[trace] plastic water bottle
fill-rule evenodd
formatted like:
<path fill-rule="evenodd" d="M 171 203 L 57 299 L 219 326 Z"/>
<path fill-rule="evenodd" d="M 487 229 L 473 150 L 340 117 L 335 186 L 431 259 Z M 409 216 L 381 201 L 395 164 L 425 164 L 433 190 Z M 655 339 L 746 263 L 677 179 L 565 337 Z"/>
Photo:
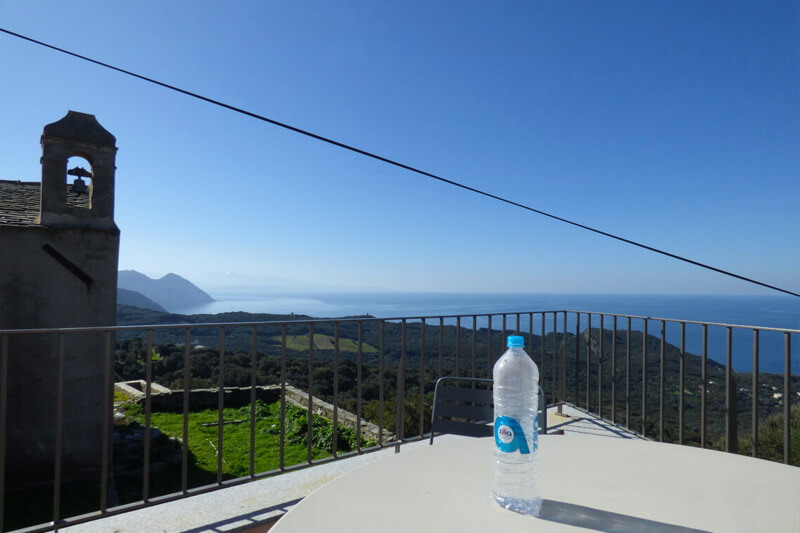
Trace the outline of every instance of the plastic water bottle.
<path fill-rule="evenodd" d="M 524 339 L 520 336 L 509 336 L 507 342 L 508 349 L 496 363 L 493 369 L 494 423 L 495 446 L 493 460 L 493 490 L 496 501 L 503 507 L 520 513 L 538 516 L 542 505 L 539 486 L 538 421 L 538 402 L 539 372 L 537 366 L 523 349 Z"/>

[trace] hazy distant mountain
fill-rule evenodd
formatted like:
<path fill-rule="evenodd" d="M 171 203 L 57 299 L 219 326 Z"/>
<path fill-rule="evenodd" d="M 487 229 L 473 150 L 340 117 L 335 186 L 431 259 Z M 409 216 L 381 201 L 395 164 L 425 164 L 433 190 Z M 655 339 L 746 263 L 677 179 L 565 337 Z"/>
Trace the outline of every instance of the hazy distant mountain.
<path fill-rule="evenodd" d="M 117 288 L 117 305 L 124 305 L 133 306 L 135 307 L 163 312 L 167 312 L 167 309 L 140 293 L 129 289 Z"/>
<path fill-rule="evenodd" d="M 125 289 L 138 292 L 168 310 L 173 311 L 214 301 L 212 297 L 192 283 L 178 275 L 170 273 L 159 279 L 153 279 L 134 270 L 119 271 L 118 280 L 118 288 Z"/>

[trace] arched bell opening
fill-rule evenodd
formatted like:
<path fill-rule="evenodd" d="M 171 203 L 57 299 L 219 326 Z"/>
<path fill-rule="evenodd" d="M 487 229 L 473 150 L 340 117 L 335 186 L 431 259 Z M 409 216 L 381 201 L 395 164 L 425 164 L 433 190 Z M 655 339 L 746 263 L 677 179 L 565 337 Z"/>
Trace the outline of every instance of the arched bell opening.
<path fill-rule="evenodd" d="M 91 209 L 92 199 L 92 194 L 94 189 L 93 182 L 93 175 L 92 166 L 87 159 L 79 156 L 73 156 L 67 159 L 67 206 L 75 208 Z"/>

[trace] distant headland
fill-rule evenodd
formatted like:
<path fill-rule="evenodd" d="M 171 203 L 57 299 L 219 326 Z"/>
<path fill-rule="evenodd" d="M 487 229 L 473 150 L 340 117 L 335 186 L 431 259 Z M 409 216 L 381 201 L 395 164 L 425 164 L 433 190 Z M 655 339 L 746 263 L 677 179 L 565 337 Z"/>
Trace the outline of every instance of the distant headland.
<path fill-rule="evenodd" d="M 159 311 L 171 311 L 208 303 L 215 301 L 210 295 L 186 279 L 174 273 L 167 274 L 159 279 L 153 279 L 135 270 L 124 270 L 118 272 L 118 304 L 134 306 Z"/>

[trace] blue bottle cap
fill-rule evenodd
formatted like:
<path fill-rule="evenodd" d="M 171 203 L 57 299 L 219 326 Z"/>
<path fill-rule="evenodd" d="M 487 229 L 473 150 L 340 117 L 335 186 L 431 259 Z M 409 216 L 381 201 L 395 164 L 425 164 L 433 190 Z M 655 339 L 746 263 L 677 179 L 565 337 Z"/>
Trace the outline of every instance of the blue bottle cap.
<path fill-rule="evenodd" d="M 521 336 L 509 336 L 507 340 L 507 347 L 511 347 L 520 348 L 524 346 L 524 338 Z"/>

